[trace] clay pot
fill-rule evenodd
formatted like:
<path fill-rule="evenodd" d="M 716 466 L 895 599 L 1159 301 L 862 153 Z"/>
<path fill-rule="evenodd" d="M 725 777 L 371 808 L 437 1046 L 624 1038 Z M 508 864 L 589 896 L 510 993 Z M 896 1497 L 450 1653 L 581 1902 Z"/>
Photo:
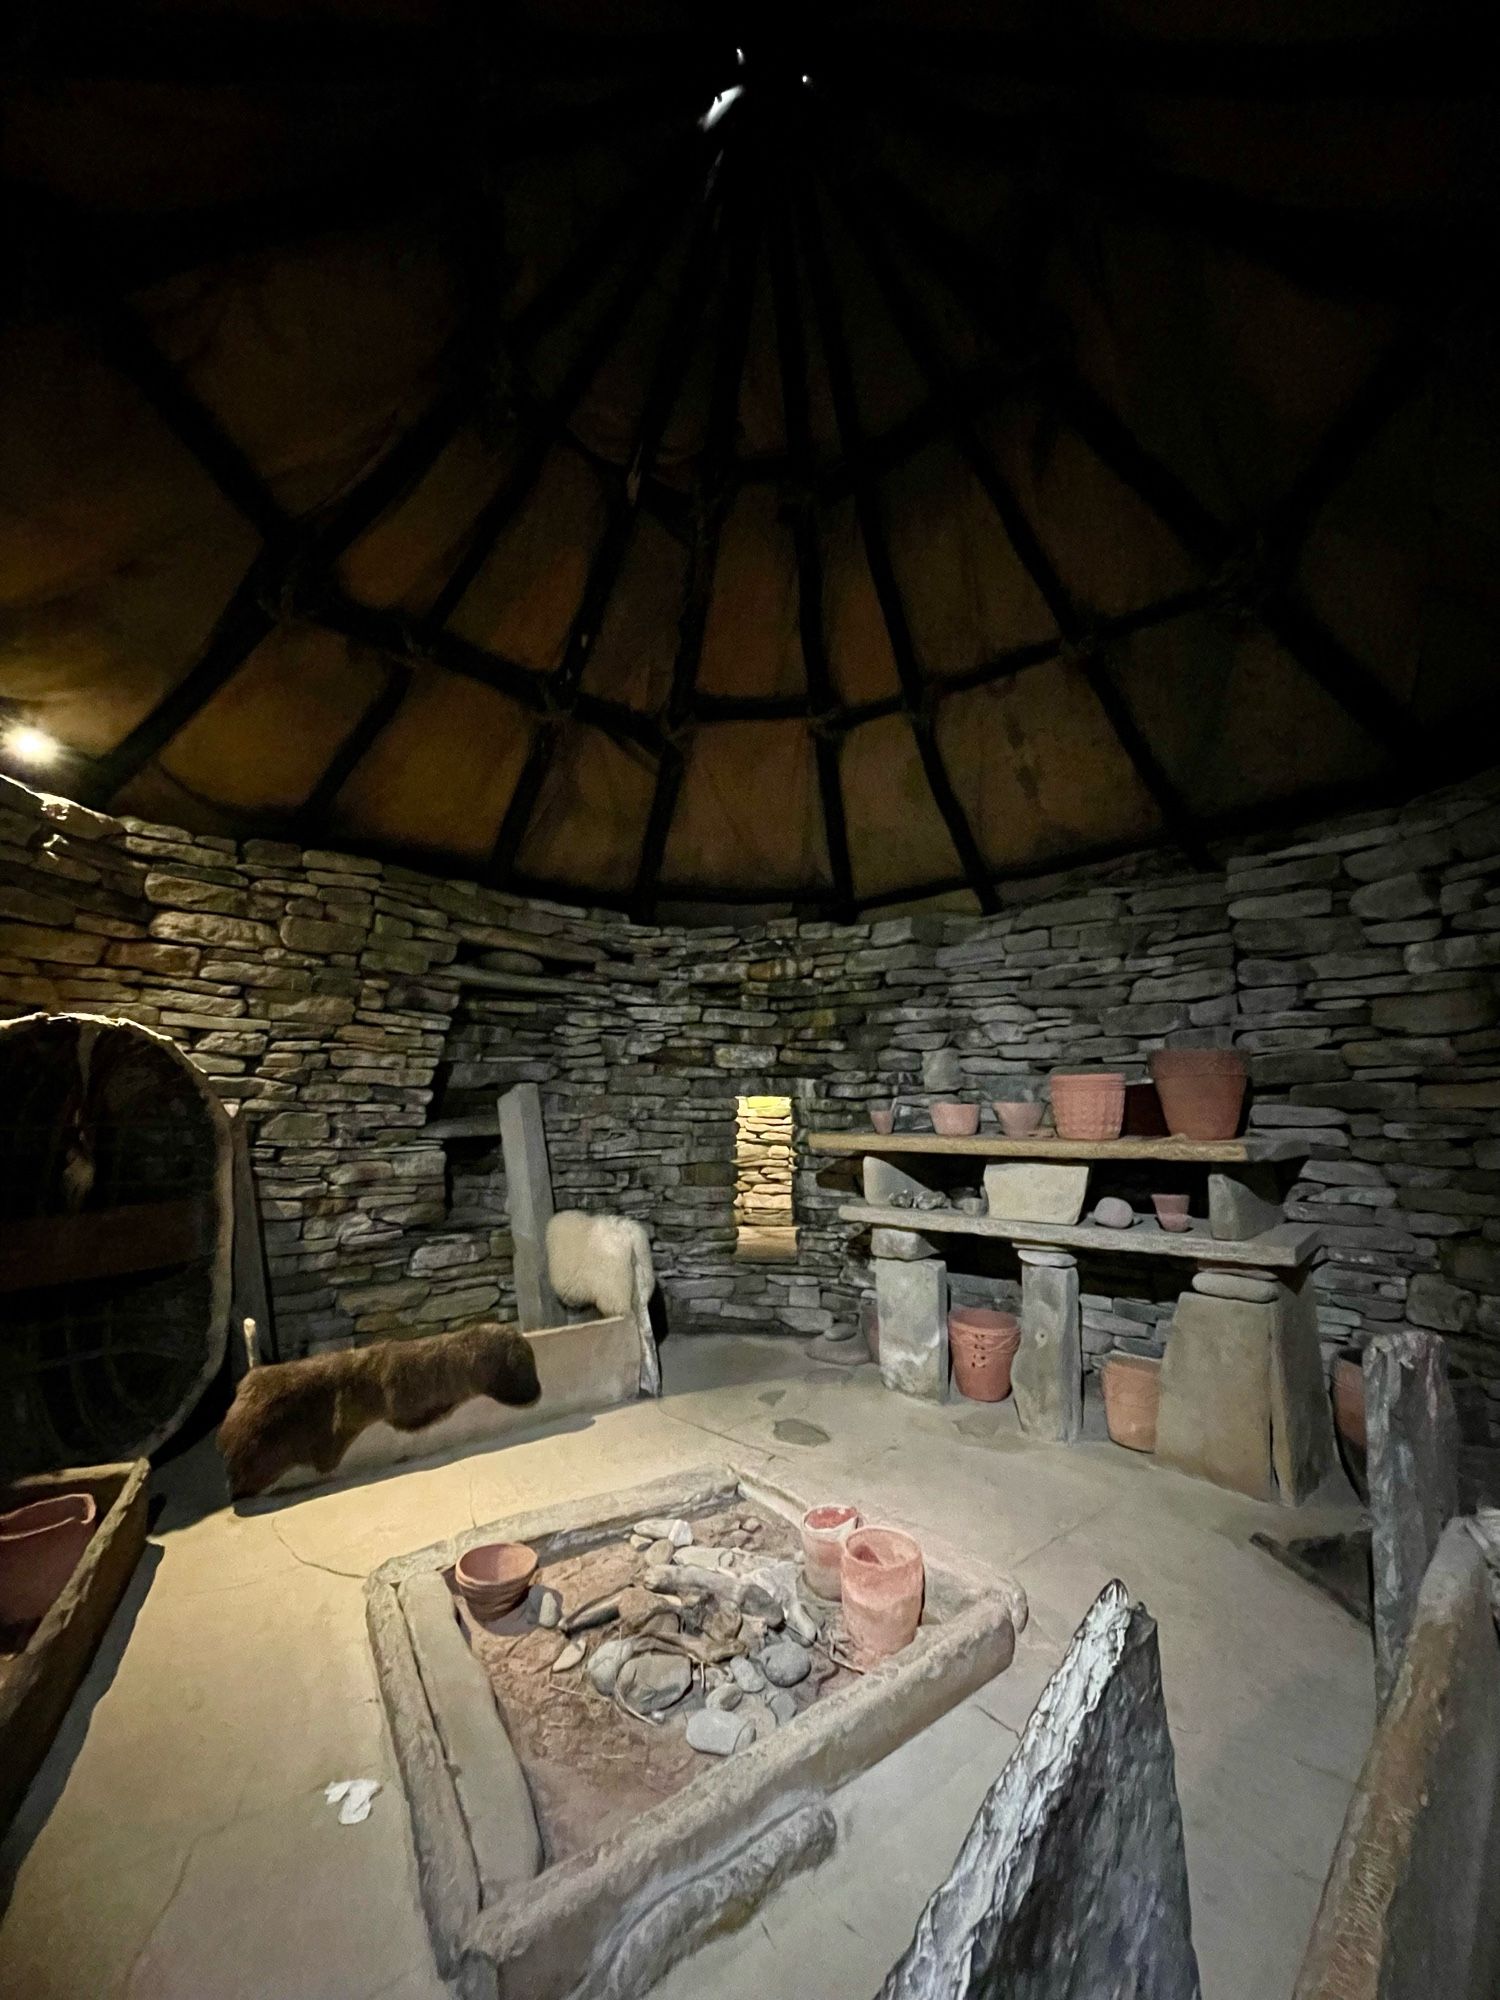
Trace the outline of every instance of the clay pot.
<path fill-rule="evenodd" d="M 525 1544 L 498 1542 L 471 1547 L 459 1559 L 454 1572 L 458 1588 L 476 1617 L 487 1620 L 501 1617 L 516 1607 L 526 1595 L 539 1564 L 535 1551 Z"/>
<path fill-rule="evenodd" d="M 1160 1395 L 1160 1360 L 1153 1358 L 1114 1352 L 1105 1358 L 1100 1371 L 1109 1435 L 1114 1442 L 1126 1448 L 1146 1452 L 1154 1451 Z"/>
<path fill-rule="evenodd" d="M 962 1396 L 987 1403 L 1003 1401 L 1011 1392 L 1011 1366 L 1021 1338 L 1018 1320 L 1011 1313 L 975 1307 L 955 1307 L 949 1312 L 948 1327 L 954 1381 Z"/>
<path fill-rule="evenodd" d="M 907 1646 L 915 1635 L 923 1608 L 924 1569 L 920 1547 L 910 1536 L 888 1528 L 860 1528 L 850 1535 L 843 1549 L 841 1580 L 844 1627 L 858 1663 L 866 1668 Z"/>
<path fill-rule="evenodd" d="M 1041 1103 L 1020 1101 L 998 1101 L 992 1104 L 1004 1136 L 1013 1139 L 1024 1139 L 1036 1133 L 1041 1123 L 1045 1108 Z"/>
<path fill-rule="evenodd" d="M 97 1509 L 93 1496 L 86 1492 L 67 1492 L 40 1499 L 0 1515 L 0 1625 L 16 1626 L 34 1623 L 44 1617 L 68 1581 L 94 1531 Z"/>
<path fill-rule="evenodd" d="M 801 1526 L 805 1579 L 809 1589 L 822 1599 L 837 1600 L 841 1592 L 841 1572 L 843 1551 L 848 1539 L 860 1526 L 860 1515 L 855 1507 L 843 1504 L 827 1504 L 810 1509 L 803 1516 Z"/>
<path fill-rule="evenodd" d="M 894 1105 L 878 1106 L 872 1104 L 869 1108 L 869 1115 L 872 1130 L 878 1135 L 885 1136 L 893 1133 L 895 1110 Z"/>
<path fill-rule="evenodd" d="M 1245 1060 L 1237 1051 L 1226 1049 L 1163 1049 L 1150 1054 L 1149 1065 L 1171 1135 L 1187 1139 L 1206 1141 L 1232 1138 L 1238 1133 L 1247 1083 Z"/>
<path fill-rule="evenodd" d="M 1108 1141 L 1120 1136 L 1124 1112 L 1125 1082 L 1123 1074 L 1100 1071 L 1078 1073 L 1054 1073 L 1048 1084 L 1058 1137 L 1089 1141 Z"/>
<path fill-rule="evenodd" d="M 1164 1230 L 1175 1232 L 1186 1232 L 1192 1226 L 1189 1211 L 1189 1196 L 1181 1193 L 1153 1193 L 1151 1197 L 1159 1225 Z"/>
<path fill-rule="evenodd" d="M 1360 1360 L 1341 1356 L 1334 1361 L 1332 1383 L 1335 1423 L 1340 1436 L 1362 1453 L 1367 1450 L 1366 1408 L 1362 1364 Z"/>
<path fill-rule="evenodd" d="M 934 1132 L 944 1136 L 972 1136 L 978 1131 L 979 1117 L 979 1105 L 972 1103 L 964 1103 L 953 1100 L 936 1100 L 931 1104 L 930 1115 Z"/>

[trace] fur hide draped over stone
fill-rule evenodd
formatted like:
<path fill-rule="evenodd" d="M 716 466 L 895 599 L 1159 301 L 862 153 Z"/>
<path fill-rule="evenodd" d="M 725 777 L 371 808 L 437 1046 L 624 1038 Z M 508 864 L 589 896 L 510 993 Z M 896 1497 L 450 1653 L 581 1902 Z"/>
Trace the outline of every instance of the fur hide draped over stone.
<path fill-rule="evenodd" d="M 539 1399 L 540 1384 L 531 1346 L 515 1327 L 490 1322 L 454 1332 L 381 1343 L 252 1369 L 244 1376 L 216 1437 L 236 1499 L 261 1493 L 294 1466 L 308 1466 L 324 1476 L 333 1472 L 356 1436 L 380 1421 L 404 1432 L 418 1431 L 474 1397 L 486 1396 L 503 1405 L 524 1406 Z"/>
<path fill-rule="evenodd" d="M 546 1252 L 549 1277 L 557 1297 L 568 1307 L 592 1306 L 603 1318 L 634 1317 L 641 1339 L 640 1389 L 647 1395 L 660 1395 L 660 1368 L 648 1308 L 656 1284 L 649 1237 L 643 1224 L 630 1218 L 563 1209 L 549 1219 L 546 1231 Z"/>

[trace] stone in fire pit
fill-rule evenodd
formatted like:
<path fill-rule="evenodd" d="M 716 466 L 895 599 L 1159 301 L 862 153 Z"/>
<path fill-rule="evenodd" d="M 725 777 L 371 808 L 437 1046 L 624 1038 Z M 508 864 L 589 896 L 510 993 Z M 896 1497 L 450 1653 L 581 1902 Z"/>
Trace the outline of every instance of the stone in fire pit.
<path fill-rule="evenodd" d="M 926 1611 L 913 1643 L 863 1677 L 841 1664 L 838 1609 L 801 1595 L 798 1524 L 806 1503 L 730 1470 L 718 1468 L 480 1528 L 382 1566 L 366 1585 L 372 1647 L 410 1808 L 424 1901 L 440 1969 L 465 2000 L 631 2000 L 717 1929 L 744 1922 L 780 1879 L 825 1857 L 835 1836 L 825 1797 L 1010 1664 L 1020 1595 L 1013 1584 L 929 1560 Z M 540 1556 L 535 1602 L 485 1624 L 453 1596 L 451 1568 L 466 1547 L 499 1537 L 527 1542 Z M 556 1628 L 537 1622 L 545 1591 L 563 1608 Z"/>

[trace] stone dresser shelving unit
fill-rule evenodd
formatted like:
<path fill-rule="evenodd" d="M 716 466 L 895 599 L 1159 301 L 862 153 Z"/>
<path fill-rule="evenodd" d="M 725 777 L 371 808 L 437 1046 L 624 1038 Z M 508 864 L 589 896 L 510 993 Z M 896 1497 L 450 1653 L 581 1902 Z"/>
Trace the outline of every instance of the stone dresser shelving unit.
<path fill-rule="evenodd" d="M 1131 1138 L 1095 1143 L 1060 1138 L 818 1132 L 807 1136 L 813 1152 L 862 1158 L 866 1200 L 841 1206 L 842 1219 L 870 1230 L 881 1328 L 881 1368 L 888 1386 L 940 1401 L 948 1396 L 947 1268 L 933 1239 L 967 1237 L 1012 1243 L 1021 1263 L 1022 1343 L 1013 1371 L 1018 1419 L 1028 1433 L 1067 1443 L 1078 1438 L 1082 1421 L 1081 1321 L 1077 1253 L 1086 1251 L 1184 1260 L 1198 1267 L 1176 1310 L 1163 1361 L 1157 1456 L 1183 1470 L 1257 1497 L 1301 1502 L 1318 1488 L 1334 1460 L 1309 1269 L 1320 1240 L 1316 1228 L 1284 1222 L 1274 1168 L 1304 1155 L 1305 1143 L 1293 1132 L 1206 1143 L 1172 1138 Z M 931 1191 L 904 1167 L 938 1159 L 1051 1164 L 1080 1215 L 1091 1169 L 1108 1163 L 1157 1162 L 1206 1168 L 1208 1224 L 1174 1232 L 1142 1217 L 1131 1228 L 919 1206 Z"/>

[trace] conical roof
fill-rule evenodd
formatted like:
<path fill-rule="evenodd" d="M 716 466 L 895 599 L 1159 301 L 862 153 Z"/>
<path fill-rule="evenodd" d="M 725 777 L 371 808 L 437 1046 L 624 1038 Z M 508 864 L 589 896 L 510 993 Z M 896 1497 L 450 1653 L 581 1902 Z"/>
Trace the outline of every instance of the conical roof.
<path fill-rule="evenodd" d="M 3 136 L 22 292 L 4 333 L 0 701 L 69 746 L 58 788 L 200 830 L 299 836 L 647 913 L 697 902 L 788 902 L 840 915 L 939 892 L 988 903 L 998 881 L 1159 840 L 1197 854 L 1215 834 L 1449 769 L 1484 753 L 1475 726 L 1492 673 L 1497 542 L 1494 349 L 1477 282 L 1493 217 L 1493 62 L 1416 8 L 1283 7 L 872 7 L 811 10 L 419 5 L 419 0 L 177 2 L 136 11 L 34 14 L 18 49 Z"/>

